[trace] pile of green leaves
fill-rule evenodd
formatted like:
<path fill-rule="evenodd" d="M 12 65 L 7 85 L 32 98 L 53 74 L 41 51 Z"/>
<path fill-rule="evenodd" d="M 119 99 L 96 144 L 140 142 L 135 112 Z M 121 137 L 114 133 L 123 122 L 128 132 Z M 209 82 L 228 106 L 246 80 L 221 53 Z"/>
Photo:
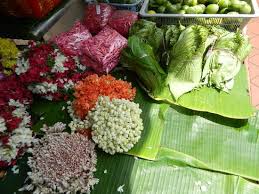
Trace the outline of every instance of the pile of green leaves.
<path fill-rule="evenodd" d="M 246 80 L 236 86 L 234 83 L 235 78 L 240 72 L 244 60 L 248 55 L 251 49 L 251 46 L 247 37 L 238 32 L 230 32 L 220 27 L 211 26 L 207 27 L 199 25 L 183 26 L 170 25 L 159 28 L 152 22 L 144 20 L 140 20 L 133 25 L 130 31 L 130 36 L 128 40 L 128 47 L 122 52 L 121 62 L 124 66 L 136 72 L 141 84 L 152 98 L 183 106 L 191 109 L 216 113 L 227 117 L 238 118 L 248 118 L 253 112 L 247 91 L 248 85 Z M 186 104 L 190 104 L 189 99 L 181 100 L 195 93 L 192 100 L 206 100 L 200 98 L 205 96 L 209 97 L 216 91 L 218 94 L 218 100 L 227 104 L 228 95 L 234 98 L 239 93 L 244 92 L 243 99 L 238 99 L 244 102 L 243 107 L 239 107 L 245 111 L 237 113 L 227 113 L 228 106 L 220 110 L 216 110 L 217 102 L 211 102 L 210 99 L 206 99 L 209 103 L 197 104 L 190 107 Z M 240 79 L 247 79 L 245 73 Z M 207 88 L 205 92 L 203 88 Z"/>

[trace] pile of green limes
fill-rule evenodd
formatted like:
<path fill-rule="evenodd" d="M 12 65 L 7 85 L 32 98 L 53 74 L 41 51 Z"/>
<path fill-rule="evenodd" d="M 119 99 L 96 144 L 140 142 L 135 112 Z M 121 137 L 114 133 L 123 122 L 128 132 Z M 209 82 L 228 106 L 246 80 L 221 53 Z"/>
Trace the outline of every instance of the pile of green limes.
<path fill-rule="evenodd" d="M 250 14 L 252 9 L 248 2 L 239 0 L 150 0 L 149 3 L 149 9 L 148 13 L 151 14 L 161 13 L 182 14 Z"/>

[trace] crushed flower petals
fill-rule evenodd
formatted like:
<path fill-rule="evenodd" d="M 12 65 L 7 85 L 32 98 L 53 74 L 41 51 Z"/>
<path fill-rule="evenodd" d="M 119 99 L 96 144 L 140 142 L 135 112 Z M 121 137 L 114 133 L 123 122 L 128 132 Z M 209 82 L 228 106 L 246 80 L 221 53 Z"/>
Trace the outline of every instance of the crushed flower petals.
<path fill-rule="evenodd" d="M 75 94 L 74 92 L 75 99 L 73 103 L 73 107 L 75 111 L 75 114 L 82 119 L 87 115 L 88 111 L 92 109 L 95 105 L 99 96 L 107 96 L 111 98 L 124 99 L 133 100 L 135 96 L 136 92 L 136 89 L 131 86 L 131 84 L 125 81 L 121 80 L 116 80 L 113 76 L 109 75 L 105 75 L 98 77 L 99 76 L 95 74 L 87 77 L 83 80 L 79 82 L 75 85 Z"/>
<path fill-rule="evenodd" d="M 94 176 L 95 168 L 97 161 L 96 154 L 94 148 L 95 146 L 93 142 L 86 137 L 77 133 L 71 134 L 57 130 L 65 127 L 64 123 L 58 123 L 48 129 L 45 125 L 45 131 L 52 131 L 52 133 L 48 133 L 41 139 L 35 143 L 32 152 L 32 157 L 29 157 L 28 164 L 32 171 L 27 174 L 31 180 L 31 181 L 18 191 L 32 191 L 34 194 L 39 193 L 43 194 L 56 193 L 75 193 L 80 192 L 89 194 L 92 187 L 99 182 Z"/>

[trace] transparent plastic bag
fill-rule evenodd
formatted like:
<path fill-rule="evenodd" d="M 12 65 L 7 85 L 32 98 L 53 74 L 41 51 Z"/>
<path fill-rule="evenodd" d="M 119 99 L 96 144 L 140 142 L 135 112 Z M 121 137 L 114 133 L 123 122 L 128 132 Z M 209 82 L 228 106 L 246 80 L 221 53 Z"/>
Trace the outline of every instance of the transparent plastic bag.
<path fill-rule="evenodd" d="M 84 41 L 92 37 L 91 33 L 89 31 L 81 22 L 77 21 L 73 26 L 68 32 L 64 32 L 55 37 L 53 41 L 56 45 L 57 44 L 61 51 L 66 55 L 73 56 L 77 56 L 81 55 L 81 46 L 83 42 Z"/>
<path fill-rule="evenodd" d="M 81 62 L 85 65 L 92 68 L 97 72 L 103 73 L 107 73 L 110 71 L 118 64 L 120 56 L 121 51 L 127 46 L 127 40 L 116 31 L 108 26 L 106 26 L 103 30 L 94 37 L 91 38 L 84 42 L 82 48 L 83 52 L 82 50 L 83 55 L 81 58 Z"/>
<path fill-rule="evenodd" d="M 101 4 L 88 4 L 85 10 L 84 24 L 85 24 L 91 33 L 96 34 L 102 30 L 108 23 L 109 19 L 111 16 L 114 10 L 110 5 L 103 3 L 99 3 Z"/>
<path fill-rule="evenodd" d="M 111 18 L 110 18 L 108 23 L 110 27 L 111 27 L 117 31 L 118 32 L 125 37 L 127 37 L 129 32 L 130 27 L 136 22 L 138 18 L 138 14 L 135 12 L 130 11 L 126 10 L 118 10 L 114 12 Z"/>

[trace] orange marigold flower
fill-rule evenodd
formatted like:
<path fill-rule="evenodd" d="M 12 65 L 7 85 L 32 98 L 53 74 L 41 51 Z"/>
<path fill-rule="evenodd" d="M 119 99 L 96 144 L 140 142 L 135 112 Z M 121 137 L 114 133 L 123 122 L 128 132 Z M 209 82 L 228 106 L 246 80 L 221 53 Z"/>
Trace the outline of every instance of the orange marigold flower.
<path fill-rule="evenodd" d="M 75 89 L 75 94 L 74 92 L 75 99 L 73 102 L 73 106 L 75 114 L 82 119 L 87 115 L 88 111 L 92 109 L 95 105 L 97 101 L 99 96 L 109 96 L 112 100 L 113 98 L 122 99 L 133 100 L 135 96 L 136 92 L 136 89 L 132 87 L 131 83 L 121 80 L 116 80 L 113 76 L 109 75 L 105 75 L 98 77 L 98 74 L 94 74 L 87 77 L 83 80 L 77 83 L 74 89 Z"/>

